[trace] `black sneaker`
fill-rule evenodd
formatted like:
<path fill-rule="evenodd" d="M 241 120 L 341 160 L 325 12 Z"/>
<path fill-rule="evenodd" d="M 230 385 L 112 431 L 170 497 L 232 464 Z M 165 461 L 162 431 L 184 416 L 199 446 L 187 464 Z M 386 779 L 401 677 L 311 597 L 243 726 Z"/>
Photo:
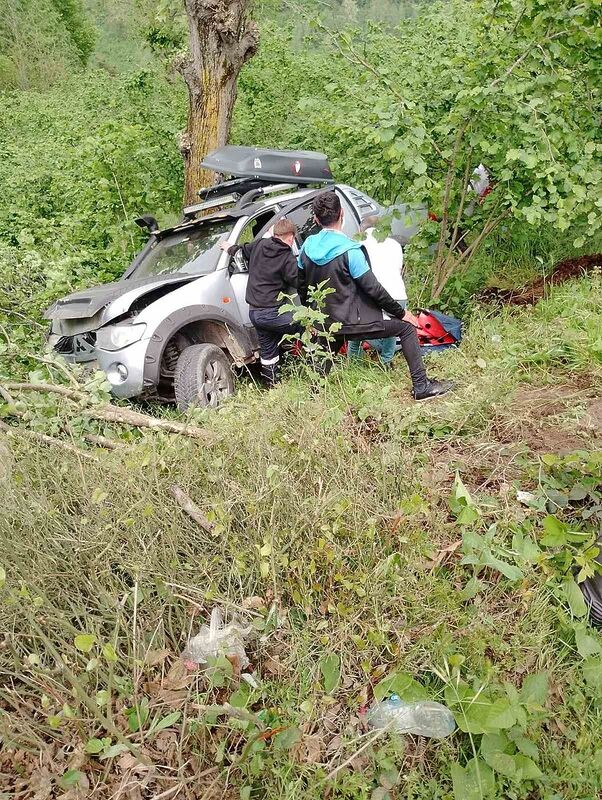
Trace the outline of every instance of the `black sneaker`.
<path fill-rule="evenodd" d="M 413 398 L 417 401 L 425 401 L 444 395 L 453 389 L 456 385 L 451 381 L 445 381 L 427 380 L 427 382 L 419 387 L 413 389 Z"/>

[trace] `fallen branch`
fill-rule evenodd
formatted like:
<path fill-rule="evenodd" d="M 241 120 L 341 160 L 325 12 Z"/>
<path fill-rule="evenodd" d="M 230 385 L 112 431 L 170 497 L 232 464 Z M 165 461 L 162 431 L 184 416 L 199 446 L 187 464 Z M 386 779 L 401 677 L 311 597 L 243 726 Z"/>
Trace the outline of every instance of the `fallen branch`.
<path fill-rule="evenodd" d="M 179 486 L 175 485 L 171 487 L 171 492 L 176 501 L 189 517 L 190 516 L 206 533 L 213 534 L 215 529 L 215 525 L 207 519 L 200 509 L 184 491 Z"/>
<path fill-rule="evenodd" d="M 82 411 L 83 415 L 92 419 L 143 428 L 156 429 L 187 436 L 191 438 L 208 440 L 208 433 L 199 427 L 173 421 L 161 419 L 126 408 L 107 404 L 102 406 L 93 406 Z M 11 382 L 3 385 L 6 390 L 21 391 L 34 391 L 44 393 L 53 393 L 78 402 L 87 399 L 85 392 L 54 384 L 20 383 Z"/>
<path fill-rule="evenodd" d="M 84 459 L 98 462 L 99 460 L 96 456 L 81 449 L 74 445 L 42 433 L 21 427 L 10 426 L 5 423 L 0 421 L 0 430 L 15 438 L 22 436 L 41 443 L 61 448 L 78 456 Z"/>
<path fill-rule="evenodd" d="M 200 428 L 173 421 L 161 419 L 125 408 L 109 405 L 86 409 L 82 412 L 84 416 L 93 419 L 136 427 L 160 430 L 187 436 L 194 439 L 205 440 L 209 438 L 207 432 Z"/>
<path fill-rule="evenodd" d="M 114 441 L 102 435 L 87 433 L 82 437 L 87 441 L 99 447 L 110 450 L 116 450 L 124 447 L 124 443 Z"/>
<path fill-rule="evenodd" d="M 60 385 L 43 383 L 45 384 L 15 382 L 4 383 L 5 389 L 16 391 L 34 391 L 44 393 L 52 393 L 60 395 L 79 402 L 87 396 L 83 392 Z"/>

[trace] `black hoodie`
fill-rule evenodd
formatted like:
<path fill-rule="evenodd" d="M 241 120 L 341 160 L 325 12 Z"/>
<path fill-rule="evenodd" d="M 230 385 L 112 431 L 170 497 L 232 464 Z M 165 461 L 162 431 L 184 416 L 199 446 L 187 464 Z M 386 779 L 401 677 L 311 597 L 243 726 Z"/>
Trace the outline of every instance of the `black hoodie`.
<path fill-rule="evenodd" d="M 249 265 L 249 274 L 245 300 L 253 308 L 272 308 L 280 306 L 283 302 L 278 296 L 282 293 L 290 295 L 296 293 L 298 277 L 298 268 L 296 259 L 289 245 L 276 237 L 258 239 L 243 245 L 235 245 L 229 248 L 228 252 L 231 256 L 242 249 L 243 254 Z"/>

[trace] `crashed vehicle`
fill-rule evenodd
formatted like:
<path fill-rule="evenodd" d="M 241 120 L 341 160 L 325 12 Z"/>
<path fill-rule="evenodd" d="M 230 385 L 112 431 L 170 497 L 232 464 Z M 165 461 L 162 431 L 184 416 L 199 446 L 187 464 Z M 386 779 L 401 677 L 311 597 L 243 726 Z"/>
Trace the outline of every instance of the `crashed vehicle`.
<path fill-rule="evenodd" d="M 364 217 L 384 212 L 377 202 L 352 187 L 335 183 L 325 155 L 306 151 L 281 151 L 228 145 L 209 154 L 202 165 L 228 179 L 199 192 L 200 202 L 184 208 L 180 224 L 160 231 L 153 216 L 140 217 L 136 222 L 149 230 L 149 241 L 118 281 L 71 294 L 56 301 L 44 314 L 51 322 L 50 345 L 69 362 L 87 363 L 104 371 L 117 398 L 158 397 L 176 402 L 180 409 L 196 406 L 215 406 L 234 391 L 235 370 L 258 360 L 258 344 L 245 299 L 248 269 L 240 251 L 233 258 L 218 247 L 221 240 L 238 245 L 267 235 L 277 219 L 285 217 L 298 225 L 297 249 L 316 228 L 311 205 L 315 194 L 328 186 L 339 194 L 345 213 L 344 233 L 355 236 Z"/>

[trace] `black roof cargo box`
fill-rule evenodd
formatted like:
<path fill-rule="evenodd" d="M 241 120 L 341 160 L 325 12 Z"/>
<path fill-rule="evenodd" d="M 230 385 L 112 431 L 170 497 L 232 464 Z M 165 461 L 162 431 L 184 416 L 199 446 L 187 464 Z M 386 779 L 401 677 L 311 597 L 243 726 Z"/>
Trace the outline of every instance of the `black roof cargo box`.
<path fill-rule="evenodd" d="M 331 185 L 334 181 L 326 156 L 321 153 L 309 151 L 275 150 L 252 147 L 229 145 L 218 149 L 207 155 L 201 166 L 224 175 L 254 178 L 267 182 L 275 181 L 303 185 L 318 183 Z"/>

